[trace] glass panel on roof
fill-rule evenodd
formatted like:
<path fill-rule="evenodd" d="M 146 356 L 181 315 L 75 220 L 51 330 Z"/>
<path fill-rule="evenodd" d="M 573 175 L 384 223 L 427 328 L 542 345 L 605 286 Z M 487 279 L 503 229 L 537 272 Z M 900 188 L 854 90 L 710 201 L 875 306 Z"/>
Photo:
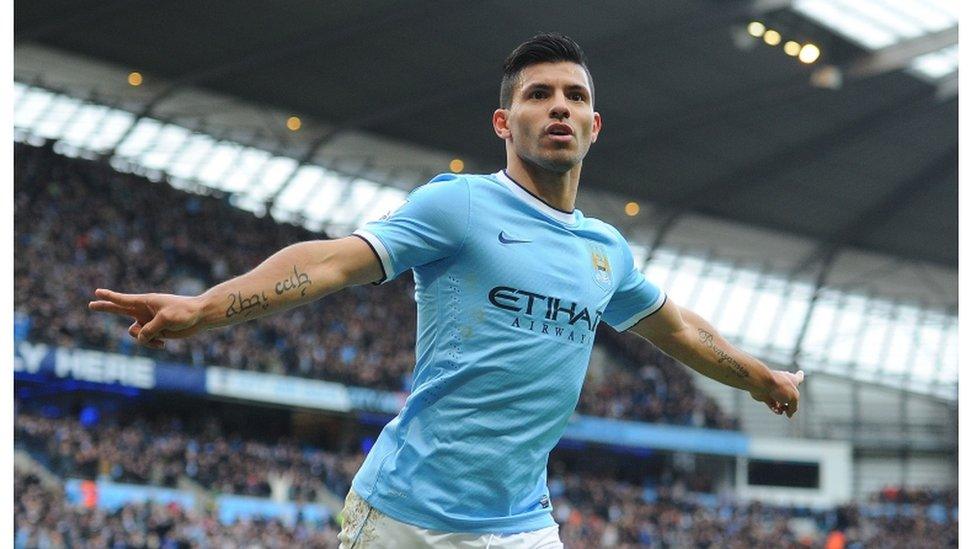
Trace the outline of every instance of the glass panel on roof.
<path fill-rule="evenodd" d="M 152 119 L 144 118 L 138 122 L 134 129 L 118 146 L 116 152 L 117 156 L 124 158 L 131 158 L 137 156 L 150 145 L 152 141 L 158 134 L 163 125 L 159 122 Z"/>
<path fill-rule="evenodd" d="M 173 157 L 183 146 L 190 135 L 190 131 L 183 127 L 172 124 L 168 124 L 162 128 L 159 134 L 153 141 L 152 145 L 143 151 L 138 160 L 142 165 L 155 169 L 164 169 L 170 164 Z"/>
<path fill-rule="evenodd" d="M 336 204 L 349 182 L 348 178 L 338 176 L 333 173 L 327 172 L 326 176 L 319 183 L 319 190 L 312 195 L 308 201 L 303 213 L 304 218 L 320 223 L 330 220 L 335 213 L 336 208 Z"/>
<path fill-rule="evenodd" d="M 647 254 L 649 250 L 647 246 L 628 243 L 634 262 L 635 267 L 638 269 L 642 268 L 646 260 Z"/>
<path fill-rule="evenodd" d="M 300 168 L 287 186 L 276 199 L 273 211 L 292 213 L 302 210 L 308 204 L 305 202 L 325 175 L 325 171 L 322 167 L 314 165 L 307 165 Z"/>
<path fill-rule="evenodd" d="M 212 187 L 222 189 L 224 188 L 225 181 L 222 179 L 231 167 L 233 163 L 238 156 L 242 146 L 238 144 L 226 141 L 221 141 L 208 153 L 208 157 L 202 165 L 196 177 L 200 181 Z"/>
<path fill-rule="evenodd" d="M 897 38 L 893 32 L 881 28 L 863 16 L 848 9 L 839 2 L 830 0 L 798 0 L 793 4 L 796 10 L 837 31 L 849 39 L 870 49 L 877 49 L 895 43 Z"/>
<path fill-rule="evenodd" d="M 701 280 L 701 284 L 693 306 L 689 304 L 689 308 L 711 322 L 718 316 L 718 308 L 723 304 L 727 291 L 729 277 L 732 271 L 728 265 L 719 263 L 713 263 L 706 270 Z"/>
<path fill-rule="evenodd" d="M 896 2 L 889 2 L 890 8 L 896 10 L 915 21 L 928 32 L 935 32 L 951 27 L 958 19 L 958 8 L 951 13 L 946 11 L 944 8 L 937 5 L 931 0 L 899 0 Z"/>
<path fill-rule="evenodd" d="M 336 210 L 329 220 L 330 224 L 346 227 L 355 225 L 368 203 L 376 194 L 379 186 L 372 182 L 362 179 L 358 179 L 353 182 L 348 193 L 343 201 L 336 205 Z"/>
<path fill-rule="evenodd" d="M 276 156 L 271 159 L 263 166 L 253 182 L 253 186 L 249 191 L 249 196 L 256 200 L 265 201 L 277 192 L 280 187 L 291 175 L 299 163 L 290 157 Z"/>
<path fill-rule="evenodd" d="M 69 126 L 63 131 L 62 139 L 68 143 L 78 146 L 84 146 L 105 116 L 108 111 L 108 107 L 88 104 L 84 104 L 75 115 Z"/>
<path fill-rule="evenodd" d="M 947 75 L 957 70 L 959 65 L 958 54 L 958 44 L 938 51 L 915 58 L 910 66 L 912 70 L 925 76 L 932 79 L 937 79 Z"/>
<path fill-rule="evenodd" d="M 13 82 L 13 104 L 16 106 L 19 99 L 25 94 L 29 87 L 25 85 L 18 82 Z"/>
<path fill-rule="evenodd" d="M 251 147 L 244 147 L 231 170 L 224 178 L 224 189 L 233 192 L 246 192 L 253 183 L 254 176 L 258 173 L 261 168 L 271 158 L 271 154 L 265 151 Z"/>
<path fill-rule="evenodd" d="M 801 282 L 794 282 L 790 284 L 786 300 L 779 311 L 779 317 L 776 322 L 772 339 L 774 347 L 792 352 L 806 316 L 813 293 L 813 289 L 810 284 Z"/>
<path fill-rule="evenodd" d="M 750 269 L 740 269 L 737 273 L 735 280 L 729 289 L 729 293 L 720 321 L 716 326 L 726 337 L 742 338 L 748 322 L 752 308 L 753 299 L 757 297 L 757 284 L 760 276 L 758 272 Z"/>
<path fill-rule="evenodd" d="M 668 293 L 675 303 L 683 305 L 687 305 L 691 299 L 702 273 L 705 263 L 702 259 L 694 256 L 686 256 L 678 260 L 669 285 Z"/>
<path fill-rule="evenodd" d="M 18 106 L 14 113 L 14 125 L 19 127 L 32 128 L 35 120 L 48 106 L 54 99 L 54 95 L 44 90 L 36 88 L 30 88 Z"/>
<path fill-rule="evenodd" d="M 764 347 L 769 344 L 776 312 L 783 302 L 783 290 L 786 282 L 780 277 L 768 277 L 762 281 L 762 286 L 758 291 L 755 305 L 750 308 L 748 325 L 743 335 L 745 341 L 758 347 Z"/>
<path fill-rule="evenodd" d="M 918 375 L 918 371 L 911 371 L 909 361 L 913 360 L 914 350 L 916 346 L 914 340 L 919 319 L 919 311 L 916 307 L 898 306 L 897 316 L 894 322 L 893 330 L 888 340 L 888 347 L 886 357 L 881 367 L 884 372 L 898 376 L 909 375 Z"/>
<path fill-rule="evenodd" d="M 840 313 L 833 328 L 834 334 L 829 342 L 828 361 L 843 364 L 847 364 L 855 360 L 855 350 L 859 349 L 860 337 L 860 330 L 866 321 L 866 309 L 868 302 L 863 296 L 849 294 L 844 299 L 840 309 Z"/>
<path fill-rule="evenodd" d="M 941 364 L 938 365 L 939 370 L 937 374 L 938 378 L 943 381 L 951 381 L 956 382 L 958 379 L 958 324 L 955 320 L 948 329 L 944 342 L 944 350 L 941 355 Z"/>
<path fill-rule="evenodd" d="M 124 111 L 111 108 L 106 117 L 99 123 L 99 127 L 92 133 L 86 148 L 99 152 L 105 152 L 115 145 L 122 136 L 135 121 L 135 117 L 131 113 Z"/>
<path fill-rule="evenodd" d="M 357 224 L 358 226 L 377 219 L 403 204 L 407 193 L 400 189 L 391 187 L 387 187 L 382 189 L 363 213 L 360 220 Z"/>
<path fill-rule="evenodd" d="M 855 10 L 868 19 L 895 33 L 899 40 L 916 37 L 926 33 L 925 29 L 912 18 L 891 9 L 890 2 L 883 0 L 860 0 L 856 2 L 850 2 L 846 7 Z"/>
<path fill-rule="evenodd" d="M 662 288 L 666 293 L 668 289 L 665 285 L 672 267 L 677 255 L 670 250 L 662 248 L 657 250 L 654 255 L 645 267 L 643 273 L 648 280 Z"/>
<path fill-rule="evenodd" d="M 890 315 L 892 304 L 879 300 L 874 300 L 869 307 L 869 311 L 857 355 L 856 370 L 862 370 L 873 371 L 877 370 L 883 357 L 886 353 L 885 347 L 886 335 L 891 324 Z"/>
<path fill-rule="evenodd" d="M 170 162 L 166 169 L 172 174 L 177 177 L 187 179 L 193 178 L 200 167 L 201 163 L 207 159 L 215 143 L 213 139 L 206 135 L 197 133 L 190 136 L 181 148 L 176 153 Z"/>
<path fill-rule="evenodd" d="M 41 117 L 34 122 L 34 133 L 50 139 L 56 139 L 60 138 L 62 133 L 72 117 L 82 104 L 81 101 L 62 95 L 58 95 L 50 106 L 42 112 Z"/>
<path fill-rule="evenodd" d="M 816 303 L 812 312 L 803 343 L 803 352 L 815 362 L 828 362 L 828 353 L 833 335 L 833 328 L 840 310 L 840 293 L 836 291 L 827 289 L 821 289 L 821 294 Z"/>

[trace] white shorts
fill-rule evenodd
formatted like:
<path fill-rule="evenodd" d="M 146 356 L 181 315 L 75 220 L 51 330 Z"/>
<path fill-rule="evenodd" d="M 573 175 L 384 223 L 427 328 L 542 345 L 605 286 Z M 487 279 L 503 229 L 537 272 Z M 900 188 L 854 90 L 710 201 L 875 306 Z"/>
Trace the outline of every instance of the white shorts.
<path fill-rule="evenodd" d="M 562 549 L 563 545 L 559 538 L 557 525 L 533 531 L 511 534 L 454 533 L 433 531 L 397 521 L 371 506 L 351 489 L 347 495 L 342 513 L 342 528 L 339 534 L 340 549 L 409 549 L 416 548 L 527 549 Z"/>

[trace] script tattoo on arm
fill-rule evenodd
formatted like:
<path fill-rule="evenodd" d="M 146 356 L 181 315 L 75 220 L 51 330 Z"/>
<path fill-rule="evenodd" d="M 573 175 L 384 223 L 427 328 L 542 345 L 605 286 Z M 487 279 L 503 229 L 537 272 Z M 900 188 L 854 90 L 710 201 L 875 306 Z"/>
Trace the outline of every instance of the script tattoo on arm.
<path fill-rule="evenodd" d="M 275 286 L 275 291 L 278 296 L 288 291 L 299 288 L 301 297 L 304 297 L 311 283 L 309 275 L 304 272 L 299 272 L 296 264 L 293 268 L 293 273 L 287 278 L 276 283 Z"/>
<path fill-rule="evenodd" d="M 249 316 L 254 313 L 256 308 L 265 310 L 270 306 L 270 302 L 265 292 L 257 293 L 245 298 L 241 292 L 228 294 L 229 305 L 226 311 L 226 317 L 229 318 L 239 315 Z"/>
<path fill-rule="evenodd" d="M 706 330 L 699 328 L 698 331 L 700 342 L 713 351 L 718 355 L 718 363 L 727 362 L 739 377 L 745 378 L 749 375 L 746 369 L 730 355 L 725 351 L 717 346 L 714 340 L 714 336 Z"/>

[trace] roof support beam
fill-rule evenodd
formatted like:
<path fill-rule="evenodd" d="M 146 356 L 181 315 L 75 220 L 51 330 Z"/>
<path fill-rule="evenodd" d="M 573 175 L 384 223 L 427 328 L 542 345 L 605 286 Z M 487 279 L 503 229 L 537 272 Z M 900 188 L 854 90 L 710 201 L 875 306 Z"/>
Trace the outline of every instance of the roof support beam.
<path fill-rule="evenodd" d="M 945 76 L 936 82 L 936 89 L 935 96 L 938 101 L 948 101 L 958 96 L 958 88 L 959 84 L 958 79 L 958 69 Z"/>
<path fill-rule="evenodd" d="M 876 51 L 851 63 L 845 72 L 848 77 L 855 78 L 863 78 L 901 69 L 908 66 L 913 60 L 919 56 L 937 51 L 958 43 L 958 25 L 948 29 L 903 41 L 891 46 Z"/>

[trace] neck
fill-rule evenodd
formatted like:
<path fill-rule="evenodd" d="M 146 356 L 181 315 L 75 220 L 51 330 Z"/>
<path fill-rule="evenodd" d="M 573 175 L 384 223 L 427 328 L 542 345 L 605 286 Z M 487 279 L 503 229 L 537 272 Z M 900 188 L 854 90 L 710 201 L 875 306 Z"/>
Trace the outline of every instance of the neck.
<path fill-rule="evenodd" d="M 506 169 L 509 176 L 529 191 L 537 196 L 550 206 L 559 210 L 570 212 L 574 211 L 582 164 L 578 164 L 568 171 L 563 173 L 559 173 L 548 171 L 525 161 L 509 150 Z"/>

